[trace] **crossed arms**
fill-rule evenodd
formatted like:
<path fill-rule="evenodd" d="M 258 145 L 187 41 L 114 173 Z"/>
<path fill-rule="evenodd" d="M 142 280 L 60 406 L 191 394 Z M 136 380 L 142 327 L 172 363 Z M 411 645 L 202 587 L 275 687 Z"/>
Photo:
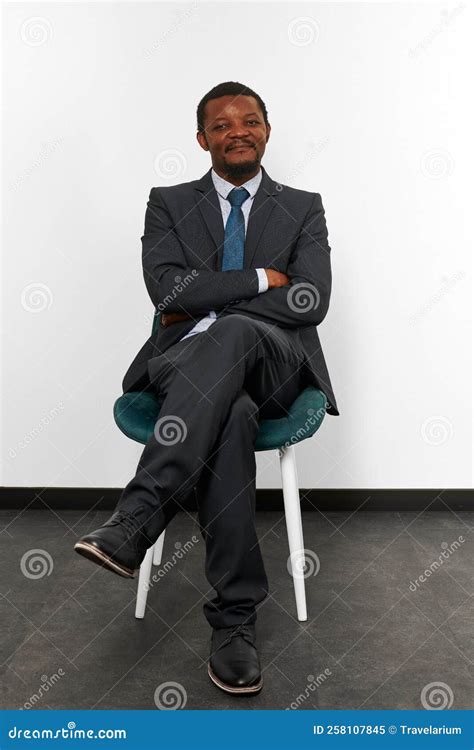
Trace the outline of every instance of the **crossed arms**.
<path fill-rule="evenodd" d="M 162 311 L 168 323 L 207 314 L 212 308 L 226 314 L 247 314 L 284 327 L 296 327 L 320 324 L 327 312 L 331 290 L 330 250 L 323 206 L 320 194 L 315 193 L 284 274 L 267 268 L 270 283 L 268 291 L 258 294 L 258 277 L 255 269 L 224 271 L 213 271 L 193 268 L 187 264 L 181 242 L 176 233 L 169 213 L 157 188 L 152 188 L 146 210 L 144 234 L 142 238 L 142 261 L 145 284 L 154 306 Z"/>

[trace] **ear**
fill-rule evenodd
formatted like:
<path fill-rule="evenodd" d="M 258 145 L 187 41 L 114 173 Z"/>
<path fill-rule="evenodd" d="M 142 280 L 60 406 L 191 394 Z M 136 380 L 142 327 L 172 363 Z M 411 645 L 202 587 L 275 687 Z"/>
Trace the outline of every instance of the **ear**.
<path fill-rule="evenodd" d="M 209 151 L 209 147 L 208 146 L 205 132 L 202 132 L 198 131 L 196 135 L 199 144 L 203 150 L 208 151 Z"/>
<path fill-rule="evenodd" d="M 271 125 L 269 124 L 267 125 L 266 126 L 266 132 L 267 130 L 266 138 L 266 142 L 267 144 L 270 136 L 271 129 Z"/>

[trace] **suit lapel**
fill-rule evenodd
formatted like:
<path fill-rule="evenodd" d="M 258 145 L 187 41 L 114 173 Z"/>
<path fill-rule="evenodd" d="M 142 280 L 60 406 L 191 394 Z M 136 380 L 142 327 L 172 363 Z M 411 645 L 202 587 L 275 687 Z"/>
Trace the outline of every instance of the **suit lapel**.
<path fill-rule="evenodd" d="M 195 185 L 197 206 L 208 229 L 215 245 L 218 251 L 222 248 L 224 240 L 224 228 L 218 195 L 213 182 L 210 169 Z M 217 262 L 218 256 L 215 252 L 211 258 L 205 258 L 206 261 L 212 262 L 215 270 L 217 270 Z"/>
<path fill-rule="evenodd" d="M 244 268 L 253 268 L 252 264 L 257 248 L 260 237 L 269 219 L 276 202 L 273 196 L 277 194 L 276 184 L 262 167 L 262 179 L 254 198 L 249 216 L 245 242 L 244 259 Z"/>
<path fill-rule="evenodd" d="M 253 259 L 257 249 L 258 242 L 275 204 L 274 195 L 278 194 L 277 185 L 262 167 L 262 179 L 253 201 L 248 221 L 244 252 L 244 268 L 251 268 Z M 210 169 L 196 184 L 195 189 L 197 193 L 197 204 L 206 225 L 213 239 L 217 252 L 213 255 L 214 269 L 221 268 L 224 239 L 224 228 L 218 196 L 214 186 Z"/>

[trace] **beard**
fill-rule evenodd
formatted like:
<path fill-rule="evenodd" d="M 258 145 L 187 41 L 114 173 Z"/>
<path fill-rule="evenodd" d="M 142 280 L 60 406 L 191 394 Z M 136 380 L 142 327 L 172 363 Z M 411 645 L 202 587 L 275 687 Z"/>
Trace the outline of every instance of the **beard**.
<path fill-rule="evenodd" d="M 235 178 L 239 178 L 255 171 L 261 163 L 258 155 L 255 151 L 255 157 L 239 163 L 230 163 L 226 161 L 225 156 L 224 159 L 225 170 L 228 177 Z"/>

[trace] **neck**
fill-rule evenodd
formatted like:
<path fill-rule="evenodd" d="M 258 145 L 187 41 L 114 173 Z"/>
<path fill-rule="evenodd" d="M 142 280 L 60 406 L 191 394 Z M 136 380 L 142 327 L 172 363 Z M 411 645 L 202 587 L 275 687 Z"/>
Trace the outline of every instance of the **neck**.
<path fill-rule="evenodd" d="M 260 165 L 242 174 L 234 175 L 236 174 L 230 174 L 223 169 L 216 167 L 214 164 L 213 167 L 214 171 L 223 179 L 238 187 L 242 185 L 246 182 L 251 179 L 258 174 L 261 168 Z"/>

